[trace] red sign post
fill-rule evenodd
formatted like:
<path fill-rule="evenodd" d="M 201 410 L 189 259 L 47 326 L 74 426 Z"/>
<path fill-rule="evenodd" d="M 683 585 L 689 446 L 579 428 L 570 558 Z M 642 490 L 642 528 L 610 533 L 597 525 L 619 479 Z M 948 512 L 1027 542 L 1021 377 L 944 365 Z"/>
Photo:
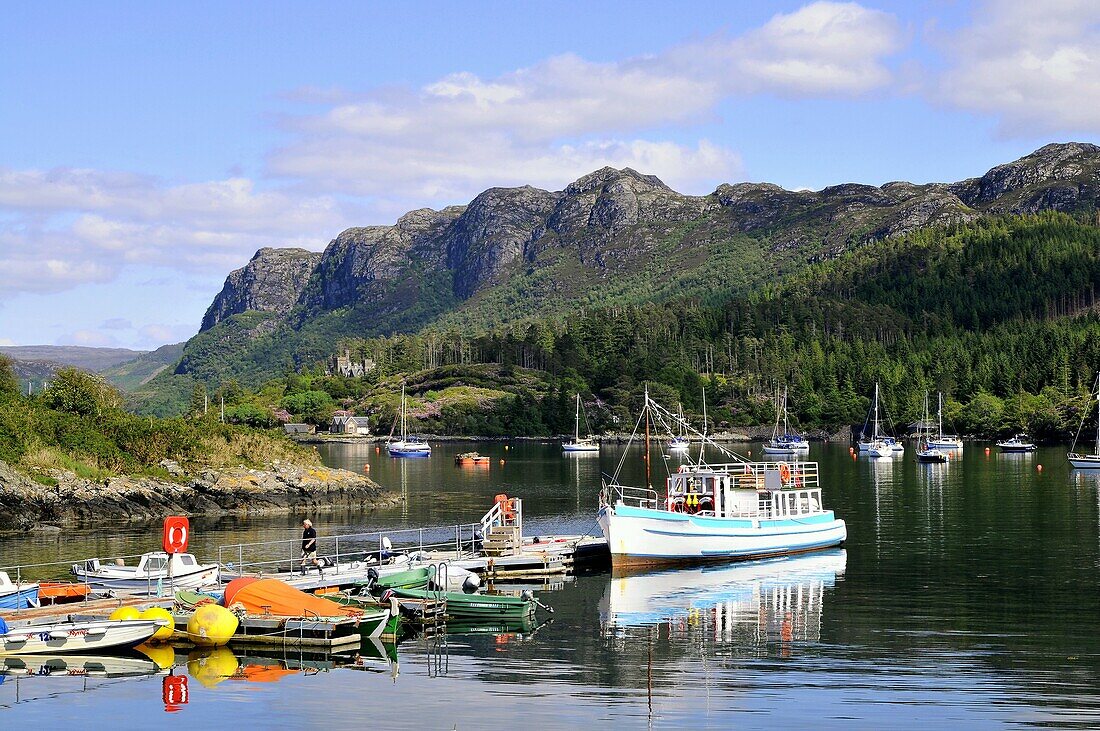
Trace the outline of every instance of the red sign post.
<path fill-rule="evenodd" d="M 166 553 L 173 554 L 186 552 L 188 545 L 190 531 L 188 518 L 184 516 L 169 516 L 164 520 L 163 539 L 163 548 Z"/>

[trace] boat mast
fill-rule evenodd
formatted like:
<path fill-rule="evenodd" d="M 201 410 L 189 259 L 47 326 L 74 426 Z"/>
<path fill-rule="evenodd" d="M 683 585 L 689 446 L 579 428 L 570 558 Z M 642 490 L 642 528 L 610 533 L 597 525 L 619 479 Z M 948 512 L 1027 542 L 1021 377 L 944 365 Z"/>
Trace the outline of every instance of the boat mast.
<path fill-rule="evenodd" d="M 402 442 L 406 442 L 406 404 L 405 385 L 403 382 L 402 386 L 401 409 L 401 432 Z"/>
<path fill-rule="evenodd" d="M 937 440 L 943 440 L 942 421 L 942 391 L 938 391 L 938 405 L 937 428 Z"/>
<path fill-rule="evenodd" d="M 1097 394 L 1098 406 L 1097 404 L 1098 420 L 1097 433 L 1096 442 L 1093 455 L 1100 455 L 1100 373 L 1098 373 L 1097 384 Z"/>
<path fill-rule="evenodd" d="M 579 391 L 576 396 L 576 404 L 575 427 L 575 432 L 574 443 L 579 442 L 579 426 L 580 406 L 580 402 Z"/>
<path fill-rule="evenodd" d="M 652 489 L 650 462 L 650 402 L 648 394 L 648 384 L 646 384 L 644 396 L 645 400 L 644 407 L 646 436 L 645 441 L 645 453 L 644 457 L 646 466 L 646 483 L 648 488 Z"/>
<path fill-rule="evenodd" d="M 784 436 L 790 433 L 789 432 L 787 406 L 787 386 L 784 386 L 782 407 L 783 411 L 783 420 Z"/>
<path fill-rule="evenodd" d="M 873 431 L 872 440 L 879 440 L 880 436 L 879 431 L 879 385 L 876 380 L 875 388 L 873 421 Z"/>

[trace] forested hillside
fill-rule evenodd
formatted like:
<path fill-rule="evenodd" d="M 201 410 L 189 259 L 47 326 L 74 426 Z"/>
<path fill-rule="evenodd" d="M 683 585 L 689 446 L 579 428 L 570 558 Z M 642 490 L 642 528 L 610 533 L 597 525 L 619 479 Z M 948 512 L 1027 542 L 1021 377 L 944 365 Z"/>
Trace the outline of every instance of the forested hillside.
<path fill-rule="evenodd" d="M 316 369 L 268 384 L 262 400 L 272 404 L 304 392 L 325 393 L 333 409 L 339 404 L 373 416 L 382 432 L 389 429 L 401 380 L 407 383 L 420 430 L 449 433 L 532 434 L 564 432 L 571 426 L 571 394 L 582 392 L 596 429 L 622 429 L 630 420 L 644 382 L 664 401 L 681 400 L 690 413 L 700 414 L 705 384 L 712 427 L 766 423 L 772 415 L 771 395 L 778 384 L 789 384 L 793 410 L 804 427 L 831 427 L 862 422 L 875 381 L 882 385 L 884 402 L 898 424 L 919 419 L 925 391 L 943 390 L 948 397 L 948 416 L 963 432 L 989 435 L 1028 430 L 1039 438 L 1058 438 L 1075 429 L 1100 360 L 1100 320 L 1093 308 L 1100 271 L 1100 231 L 1091 220 L 1048 211 L 1034 216 L 1007 216 L 917 232 L 900 239 L 878 242 L 809 269 L 755 295 L 715 305 L 694 299 L 577 310 L 568 316 L 531 318 L 483 333 L 434 328 L 418 334 L 345 341 L 354 358 L 371 358 L 378 367 L 361 379 L 322 377 Z"/>

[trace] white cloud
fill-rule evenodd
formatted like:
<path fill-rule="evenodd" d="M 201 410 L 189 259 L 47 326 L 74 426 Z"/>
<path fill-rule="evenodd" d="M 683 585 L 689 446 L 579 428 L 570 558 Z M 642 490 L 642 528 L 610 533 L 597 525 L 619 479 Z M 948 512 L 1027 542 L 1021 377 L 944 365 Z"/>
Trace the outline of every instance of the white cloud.
<path fill-rule="evenodd" d="M 14 346 L 17 344 L 9 338 L 0 338 L 0 346 Z"/>
<path fill-rule="evenodd" d="M 348 205 L 328 196 L 308 196 L 276 191 L 256 191 L 252 182 L 241 178 L 171 186 L 150 178 L 91 170 L 57 169 L 47 171 L 0 169 L 0 209 L 9 213 L 0 222 L 0 297 L 21 292 L 54 292 L 82 283 L 110 281 L 123 266 L 136 263 L 162 265 L 187 273 L 224 272 L 245 262 L 259 248 L 266 246 L 298 246 L 317 250 L 323 247 L 334 233 L 359 220 Z"/>
<path fill-rule="evenodd" d="M 817 2 L 788 14 L 777 15 L 761 27 L 734 38 L 719 35 L 668 49 L 660 54 L 598 64 L 572 55 L 560 56 L 490 79 L 458 72 L 417 89 L 379 90 L 355 99 L 340 98 L 321 113 L 299 117 L 288 123 L 296 139 L 272 155 L 270 165 L 275 174 L 309 180 L 321 188 L 361 194 L 453 201 L 466 199 L 487 186 L 526 183 L 555 189 L 602 165 L 628 166 L 659 175 L 676 188 L 697 192 L 739 173 L 739 156 L 704 140 L 689 144 L 649 138 L 669 126 L 695 123 L 709 118 L 718 102 L 727 97 L 759 93 L 819 97 L 859 95 L 889 83 L 892 74 L 883 61 L 901 48 L 902 40 L 895 17 L 851 3 Z"/>
<path fill-rule="evenodd" d="M 967 110 L 994 115 L 999 121 L 1002 132 L 1008 134 L 1044 134 L 1054 132 L 1100 132 L 1100 106 L 1093 101 L 1100 97 L 1100 4 L 1092 0 L 1054 0 L 1039 3 L 1020 0 L 991 0 L 974 9 L 972 24 L 948 37 L 946 46 L 951 67 L 941 77 L 935 92 L 939 100 Z"/>
<path fill-rule="evenodd" d="M 58 345 L 71 344 L 94 347 L 113 347 L 118 345 L 117 339 L 113 336 L 98 330 L 85 329 L 81 329 L 59 337 L 56 342 Z"/>

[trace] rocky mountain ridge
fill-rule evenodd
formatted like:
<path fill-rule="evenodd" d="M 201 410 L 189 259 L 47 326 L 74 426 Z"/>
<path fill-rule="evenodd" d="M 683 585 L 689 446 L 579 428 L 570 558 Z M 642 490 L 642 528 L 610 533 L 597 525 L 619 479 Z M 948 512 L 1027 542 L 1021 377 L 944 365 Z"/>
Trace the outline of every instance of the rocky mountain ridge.
<path fill-rule="evenodd" d="M 210 363 L 265 339 L 263 358 L 275 349 L 285 361 L 314 357 L 344 334 L 372 335 L 415 330 L 427 325 L 462 326 L 494 324 L 537 314 L 560 314 L 579 304 L 675 296 L 736 296 L 803 265 L 871 241 L 898 236 L 929 226 L 968 221 L 986 214 L 1092 210 L 1100 193 L 1100 147 L 1083 143 L 1051 144 L 1013 162 L 995 167 L 979 177 L 952 183 L 841 184 L 816 191 L 790 191 L 769 183 L 722 184 L 708 196 L 678 194 L 657 178 L 629 169 L 603 168 L 582 177 L 559 192 L 529 187 L 487 189 L 465 206 L 411 211 L 391 226 L 356 227 L 340 233 L 320 255 L 299 249 L 263 249 L 244 267 L 231 273 L 204 317 L 201 334 L 189 344 L 177 373 L 194 373 L 207 378 L 215 369 Z"/>

